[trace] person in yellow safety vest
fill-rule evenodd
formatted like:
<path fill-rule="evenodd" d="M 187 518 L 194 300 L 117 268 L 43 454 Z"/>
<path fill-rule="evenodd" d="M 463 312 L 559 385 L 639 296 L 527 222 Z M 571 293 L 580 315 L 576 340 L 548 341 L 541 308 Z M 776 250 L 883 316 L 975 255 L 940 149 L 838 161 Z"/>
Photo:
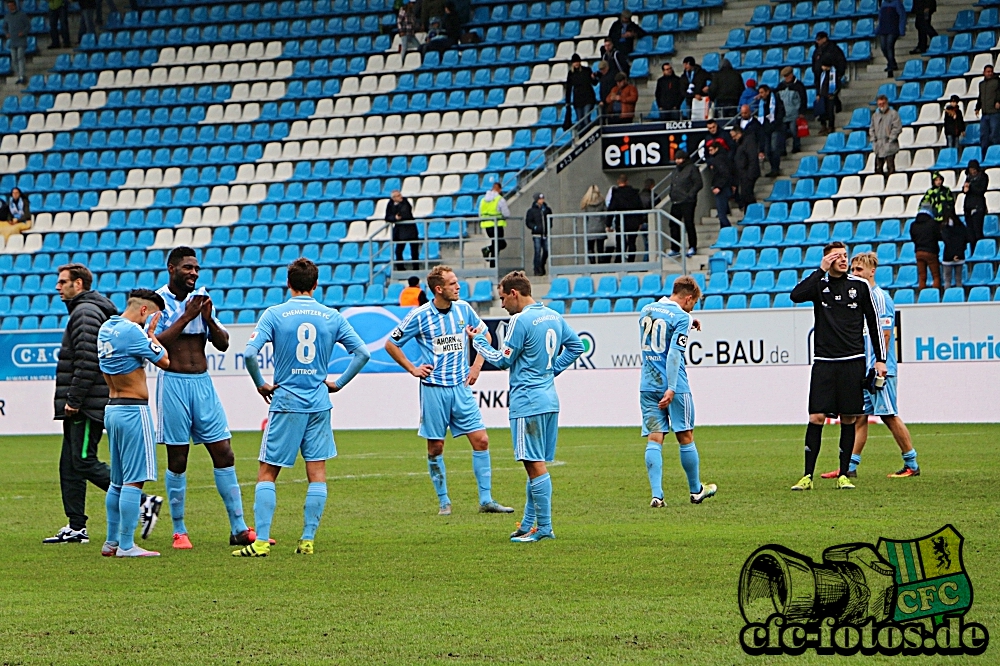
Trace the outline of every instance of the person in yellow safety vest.
<path fill-rule="evenodd" d="M 502 188 L 500 182 L 495 182 L 490 190 L 486 192 L 479 205 L 480 225 L 492 241 L 482 249 L 483 258 L 488 258 L 491 267 L 495 267 L 493 239 L 496 238 L 496 248 L 497 254 L 508 246 L 504 239 L 506 220 L 511 214 L 508 204 L 502 195 Z"/>

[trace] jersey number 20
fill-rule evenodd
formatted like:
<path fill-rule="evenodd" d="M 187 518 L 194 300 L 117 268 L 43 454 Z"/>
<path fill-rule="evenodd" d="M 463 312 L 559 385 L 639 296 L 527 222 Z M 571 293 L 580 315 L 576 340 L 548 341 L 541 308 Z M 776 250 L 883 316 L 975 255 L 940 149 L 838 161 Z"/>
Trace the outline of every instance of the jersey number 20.
<path fill-rule="evenodd" d="M 302 323 L 297 330 L 297 337 L 298 343 L 296 347 L 296 357 L 299 362 L 303 364 L 310 364 L 315 359 L 316 353 L 316 340 L 317 334 L 316 327 L 311 323 Z"/>
<path fill-rule="evenodd" d="M 644 352 L 649 351 L 662 354 L 666 349 L 668 343 L 667 336 L 667 325 L 665 320 L 645 316 L 639 321 L 642 328 L 641 343 L 641 348 Z"/>

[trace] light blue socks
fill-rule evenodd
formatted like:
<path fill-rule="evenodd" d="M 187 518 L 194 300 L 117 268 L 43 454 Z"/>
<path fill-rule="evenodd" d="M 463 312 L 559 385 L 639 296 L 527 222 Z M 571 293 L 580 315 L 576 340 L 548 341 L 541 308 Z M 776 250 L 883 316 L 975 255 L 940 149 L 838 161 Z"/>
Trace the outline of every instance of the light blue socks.
<path fill-rule="evenodd" d="M 134 547 L 134 535 L 139 519 L 142 490 L 133 486 L 122 486 L 120 491 L 119 502 L 120 524 L 118 541 L 120 550 L 127 551 Z"/>
<path fill-rule="evenodd" d="M 902 454 L 902 456 L 904 463 L 907 468 L 915 470 L 919 469 L 917 462 L 917 453 L 915 449 L 911 449 L 911 450 L 907 452 Z"/>
<path fill-rule="evenodd" d="M 690 444 L 684 445 L 680 445 L 679 450 L 681 464 L 687 477 L 690 493 L 700 493 L 702 487 L 699 470 L 699 457 L 695 443 L 691 442 Z"/>
<path fill-rule="evenodd" d="M 214 468 L 214 476 L 217 489 L 226 507 L 231 527 L 231 534 L 238 534 L 248 529 L 244 519 L 241 492 L 234 466 L 222 468 Z"/>
<path fill-rule="evenodd" d="M 187 534 L 187 529 L 184 522 L 185 508 L 186 484 L 186 474 L 177 474 L 167 470 L 165 477 L 165 485 L 173 526 L 173 532 L 176 534 Z"/>
<path fill-rule="evenodd" d="M 120 506 L 119 506 L 121 490 L 121 486 L 110 485 L 107 492 L 106 497 L 107 535 L 106 541 L 112 543 L 118 543 L 120 527 Z"/>
<path fill-rule="evenodd" d="M 473 470 L 477 482 L 480 505 L 494 501 L 491 494 L 491 460 L 489 451 L 479 451 L 473 450 L 472 457 Z"/>
<path fill-rule="evenodd" d="M 855 472 L 860 464 L 861 460 L 861 454 L 852 454 L 851 459 L 848 470 L 850 472 Z M 905 461 L 905 455 L 904 458 Z"/>
<path fill-rule="evenodd" d="M 523 518 L 520 524 L 520 529 L 526 532 L 530 530 L 534 525 L 536 521 L 536 510 L 532 495 L 531 481 L 529 478 L 526 482 L 526 501 Z"/>
<path fill-rule="evenodd" d="M 270 530 L 276 506 L 276 492 L 274 482 L 261 481 L 256 484 L 254 508 L 255 527 L 258 541 L 268 541 L 270 534 Z"/>
<path fill-rule="evenodd" d="M 648 441 L 645 453 L 645 460 L 652 496 L 653 498 L 663 499 L 662 480 L 662 445 L 652 441 Z"/>
<path fill-rule="evenodd" d="M 302 535 L 302 540 L 314 540 L 324 509 L 327 498 L 327 486 L 325 482 L 311 482 L 308 486 L 304 507 L 304 527 Z"/>
<path fill-rule="evenodd" d="M 443 455 L 439 455 L 434 457 L 428 456 L 428 468 L 431 479 L 438 497 L 440 506 L 442 507 L 451 503 L 447 490 L 446 471 Z"/>
<path fill-rule="evenodd" d="M 538 527 L 540 532 L 551 531 L 552 527 L 551 522 L 551 509 L 552 487 L 550 475 L 547 473 L 530 480 L 531 495 L 534 502 Z"/>

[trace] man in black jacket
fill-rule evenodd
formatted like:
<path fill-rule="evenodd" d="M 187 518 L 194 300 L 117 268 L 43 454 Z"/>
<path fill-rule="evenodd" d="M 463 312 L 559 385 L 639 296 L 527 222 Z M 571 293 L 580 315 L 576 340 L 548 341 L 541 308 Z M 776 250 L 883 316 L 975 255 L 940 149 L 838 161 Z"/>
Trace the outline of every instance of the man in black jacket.
<path fill-rule="evenodd" d="M 780 97 L 772 92 L 768 85 L 763 84 L 758 87 L 759 100 L 757 112 L 758 119 L 762 126 L 762 135 L 764 139 L 762 148 L 766 155 L 770 166 L 768 177 L 775 177 L 780 175 L 780 161 L 784 146 L 785 111 L 783 103 Z"/>
<path fill-rule="evenodd" d="M 392 224 L 392 238 L 395 249 L 395 270 L 403 271 L 407 267 L 403 261 L 404 249 L 409 241 L 417 241 L 419 236 L 417 225 L 413 222 L 414 218 L 410 201 L 404 198 L 399 190 L 393 190 L 390 199 L 386 208 L 385 221 Z M 416 242 L 410 242 L 411 259 L 415 268 L 419 270 L 419 256 L 420 244 Z"/>
<path fill-rule="evenodd" d="M 609 228 L 613 227 L 619 231 L 624 231 L 625 241 L 625 251 L 628 252 L 627 262 L 635 262 L 636 244 L 641 225 L 647 221 L 647 214 L 634 214 L 632 215 L 609 215 Z M 610 202 L 607 208 L 608 212 L 642 210 L 644 206 L 639 191 L 629 184 L 627 175 L 621 174 L 618 179 L 617 186 L 612 189 Z M 616 234 L 616 262 L 622 262 L 620 234 Z"/>
<path fill-rule="evenodd" d="M 825 31 L 821 31 L 816 34 L 815 43 L 815 49 L 813 53 L 811 66 L 814 74 L 814 80 L 818 86 L 823 59 L 824 60 L 827 56 L 832 60 L 831 64 L 837 74 L 838 78 L 842 76 L 847 70 L 847 62 L 846 57 L 842 49 L 835 43 L 830 40 L 828 35 Z"/>
<path fill-rule="evenodd" d="M 822 430 L 827 416 L 840 416 L 840 468 L 842 472 L 837 481 L 837 489 L 851 489 L 855 487 L 847 476 L 855 441 L 855 420 L 864 413 L 863 388 L 866 382 L 865 326 L 870 331 L 881 331 L 874 301 L 867 280 L 850 275 L 846 245 L 838 241 L 826 245 L 820 267 L 796 286 L 791 293 L 791 301 L 798 303 L 812 302 L 814 306 L 814 350 L 809 399 L 809 420 L 805 440 L 805 472 L 801 480 L 791 488 L 796 491 L 811 490 L 814 471 L 822 440 Z M 871 342 L 875 358 L 875 374 L 883 379 L 887 373 L 885 341 L 882 335 L 872 335 Z M 873 389 L 878 390 L 882 387 L 877 381 Z"/>
<path fill-rule="evenodd" d="M 605 101 L 608 95 L 616 83 L 615 79 L 617 72 L 611 69 L 607 61 L 603 60 L 598 63 L 598 92 L 599 96 L 598 101 L 602 115 L 607 113 Z"/>
<path fill-rule="evenodd" d="M 662 66 L 662 75 L 657 81 L 655 92 L 655 97 L 661 120 L 680 120 L 680 105 L 684 99 L 681 80 L 673 71 L 671 63 L 665 62 Z"/>
<path fill-rule="evenodd" d="M 636 40 L 646 36 L 647 32 L 643 28 L 632 21 L 632 13 L 628 10 L 624 10 L 621 14 L 619 19 L 612 24 L 609 30 L 608 37 L 612 42 L 617 50 L 628 56 L 633 52 Z"/>
<path fill-rule="evenodd" d="M 940 224 L 935 218 L 935 212 L 931 203 L 926 198 L 921 201 L 920 207 L 914 221 L 910 226 L 910 238 L 914 244 L 915 256 L 917 268 L 917 287 L 921 290 L 925 287 L 927 270 L 931 272 L 932 286 L 939 290 L 941 285 L 939 256 L 940 252 L 939 240 L 941 242 Z M 951 209 L 949 205 L 946 212 L 950 213 Z"/>
<path fill-rule="evenodd" d="M 545 276 L 545 265 L 548 257 L 547 232 L 548 217 L 552 212 L 545 202 L 544 194 L 536 193 L 533 197 L 533 204 L 528 210 L 525 217 L 525 224 L 532 232 L 534 248 L 534 254 L 533 267 L 535 276 Z"/>
<path fill-rule="evenodd" d="M 970 160 L 967 169 L 967 180 L 963 187 L 965 195 L 964 206 L 965 220 L 969 233 L 971 243 L 973 247 L 981 239 L 985 237 L 983 229 L 985 215 L 987 210 L 985 195 L 990 185 L 988 176 L 982 169 L 979 160 Z"/>
<path fill-rule="evenodd" d="M 936 0 L 914 0 L 912 10 L 915 17 L 915 24 L 918 34 L 918 43 L 915 49 L 910 51 L 911 54 L 921 54 L 927 51 L 930 38 L 938 35 L 938 33 L 931 23 L 931 19 L 937 8 Z"/>
<path fill-rule="evenodd" d="M 670 179 L 668 194 L 671 200 L 671 209 L 670 214 L 683 222 L 686 232 L 687 256 L 690 257 L 696 254 L 698 241 L 694 218 L 698 194 L 703 186 L 703 182 L 700 170 L 690 159 L 687 153 L 683 149 L 679 149 L 675 152 L 674 159 L 676 168 Z M 680 240 L 680 228 L 676 222 L 670 222 L 671 237 Z M 671 255 L 676 256 L 681 249 L 679 243 L 673 241 Z"/>
<path fill-rule="evenodd" d="M 630 72 L 631 63 L 626 53 L 618 50 L 610 38 L 605 38 L 604 43 L 600 50 L 601 60 L 608 63 L 611 72 L 615 75 L 622 73 L 628 76 Z"/>
<path fill-rule="evenodd" d="M 690 114 L 693 99 L 702 100 L 704 96 L 709 94 L 708 84 L 709 82 L 709 75 L 696 61 L 692 56 L 686 56 L 683 61 L 683 72 L 681 76 L 683 93 L 688 103 L 688 110 Z"/>
<path fill-rule="evenodd" d="M 744 82 L 741 75 L 733 67 L 728 58 L 722 58 L 719 71 L 713 74 L 707 95 L 715 102 L 716 117 L 729 118 L 734 116 L 738 113 L 739 100 L 745 88 Z"/>
<path fill-rule="evenodd" d="M 54 404 L 55 420 L 62 420 L 64 433 L 59 469 L 62 500 L 69 523 L 53 536 L 43 540 L 44 544 L 67 543 L 87 543 L 89 539 L 86 528 L 86 494 L 88 481 L 106 492 L 110 483 L 110 470 L 108 464 L 98 459 L 98 448 L 104 429 L 104 411 L 109 399 L 109 391 L 99 367 L 97 337 L 100 326 L 118 311 L 111 301 L 92 289 L 93 275 L 82 263 L 60 265 L 56 289 L 65 303 L 70 315 L 62 340 L 57 370 Z M 142 519 L 145 533 L 150 520 L 154 525 L 163 498 L 144 495 Z"/>
<path fill-rule="evenodd" d="M 595 73 L 588 67 L 584 67 L 580 56 L 574 52 L 571 61 L 571 66 L 568 73 L 566 83 L 566 103 L 574 108 L 576 114 L 575 122 L 579 122 L 583 118 L 589 116 L 597 102 L 594 91 L 594 85 L 598 83 L 599 79 Z"/>
<path fill-rule="evenodd" d="M 753 135 L 745 132 L 737 126 L 731 130 L 731 134 L 737 146 L 734 156 L 735 175 L 738 186 L 738 204 L 745 213 L 747 206 L 756 201 L 755 196 L 755 184 L 760 175 L 757 144 Z"/>
<path fill-rule="evenodd" d="M 721 229 L 731 226 L 728 216 L 730 198 L 735 188 L 734 167 L 732 159 L 728 150 L 715 139 L 707 143 L 708 156 L 707 163 L 710 171 L 712 191 L 714 196 Z"/>

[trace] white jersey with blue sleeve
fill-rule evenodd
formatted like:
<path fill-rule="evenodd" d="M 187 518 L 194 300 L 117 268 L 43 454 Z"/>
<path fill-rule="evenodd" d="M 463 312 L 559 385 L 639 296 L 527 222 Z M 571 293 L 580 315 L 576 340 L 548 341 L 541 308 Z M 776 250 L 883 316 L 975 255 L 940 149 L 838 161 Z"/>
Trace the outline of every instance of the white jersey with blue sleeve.
<path fill-rule="evenodd" d="M 272 397 L 269 412 L 315 413 L 331 409 L 331 402 L 325 380 L 335 344 L 341 343 L 350 354 L 365 344 L 353 328 L 337 310 L 325 306 L 308 296 L 296 296 L 284 303 L 268 308 L 262 315 L 246 346 L 258 353 L 270 341 L 274 351 L 274 383 L 277 387 Z"/>
<path fill-rule="evenodd" d="M 686 372 L 686 357 L 688 337 L 692 317 L 676 303 L 668 299 L 661 299 L 661 301 L 650 304 L 641 309 L 639 321 L 640 345 L 642 358 L 641 393 L 645 391 L 663 393 L 669 388 L 676 393 L 691 393 Z M 675 386 L 669 386 L 668 356 L 672 351 L 679 352 L 680 362 Z"/>
<path fill-rule="evenodd" d="M 413 309 L 390 334 L 390 338 L 400 348 L 411 339 L 416 340 L 421 351 L 421 357 L 417 365 L 427 364 L 433 366 L 431 374 L 422 380 L 423 384 L 437 386 L 454 386 L 464 384 L 468 378 L 470 367 L 468 340 L 465 328 L 472 325 L 478 332 L 485 332 L 488 328 L 468 302 L 458 299 L 445 311 L 439 310 L 432 301 Z"/>
<path fill-rule="evenodd" d="M 895 325 L 895 307 L 892 298 L 877 285 L 871 288 L 871 294 L 874 302 L 876 314 L 881 329 L 880 334 L 884 335 L 884 331 L 890 331 L 889 343 L 886 352 L 887 376 L 895 376 L 897 372 Z M 866 323 L 865 332 L 865 344 L 867 368 L 870 369 L 874 367 L 875 359 L 872 343 Z"/>
<path fill-rule="evenodd" d="M 150 339 L 139 325 L 116 314 L 108 319 L 100 328 L 97 341 L 99 365 L 102 372 L 109 375 L 126 375 L 142 367 L 147 360 L 154 363 L 162 359 L 165 353 L 163 347 Z"/>
<path fill-rule="evenodd" d="M 559 411 L 559 401 L 553 378 L 572 365 L 584 350 L 584 345 L 562 316 L 548 307 L 535 303 L 512 317 L 508 325 L 507 334 L 499 350 L 492 348 L 483 334 L 477 335 L 473 343 L 477 352 L 497 368 L 510 368 L 509 418 L 513 419 Z"/>
<path fill-rule="evenodd" d="M 195 297 L 209 295 L 205 288 L 201 287 L 192 292 L 185 299 L 178 299 L 166 284 L 155 291 L 163 297 L 165 306 L 154 333 L 158 335 L 170 327 L 183 315 L 190 300 Z M 208 336 L 208 328 L 203 317 L 197 317 L 187 324 L 182 332 L 184 334 Z M 220 328 L 225 329 L 218 317 L 213 303 L 211 317 Z"/>

